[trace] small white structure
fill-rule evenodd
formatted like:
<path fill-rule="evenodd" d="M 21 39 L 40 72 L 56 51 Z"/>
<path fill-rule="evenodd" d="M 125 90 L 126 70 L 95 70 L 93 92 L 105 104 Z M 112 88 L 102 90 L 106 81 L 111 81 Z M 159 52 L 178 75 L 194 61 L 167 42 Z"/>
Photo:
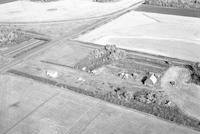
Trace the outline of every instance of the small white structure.
<path fill-rule="evenodd" d="M 56 71 L 50 70 L 46 70 L 46 75 L 51 78 L 57 78 L 58 76 L 58 72 Z"/>
<path fill-rule="evenodd" d="M 104 67 L 100 67 L 100 68 L 95 69 L 91 71 L 92 74 L 97 75 L 101 74 L 105 69 Z"/>
<path fill-rule="evenodd" d="M 157 76 L 156 78 L 155 74 L 152 74 L 149 79 L 151 80 L 153 84 L 156 84 L 157 80 Z"/>
<path fill-rule="evenodd" d="M 87 67 L 84 67 L 80 70 L 85 71 L 86 71 Z"/>
<path fill-rule="evenodd" d="M 86 80 L 84 78 L 80 77 L 78 77 L 77 81 L 81 82 L 85 82 Z"/>

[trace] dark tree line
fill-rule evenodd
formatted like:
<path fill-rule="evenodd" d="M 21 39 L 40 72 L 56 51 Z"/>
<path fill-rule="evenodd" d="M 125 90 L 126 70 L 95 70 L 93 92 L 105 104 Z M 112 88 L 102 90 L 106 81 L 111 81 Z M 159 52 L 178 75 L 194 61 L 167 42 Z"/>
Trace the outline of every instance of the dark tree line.
<path fill-rule="evenodd" d="M 195 62 L 197 63 L 194 63 L 190 65 L 184 65 L 185 67 L 191 71 L 191 80 L 188 82 L 196 83 L 194 84 L 200 85 L 200 63 L 199 62 Z"/>

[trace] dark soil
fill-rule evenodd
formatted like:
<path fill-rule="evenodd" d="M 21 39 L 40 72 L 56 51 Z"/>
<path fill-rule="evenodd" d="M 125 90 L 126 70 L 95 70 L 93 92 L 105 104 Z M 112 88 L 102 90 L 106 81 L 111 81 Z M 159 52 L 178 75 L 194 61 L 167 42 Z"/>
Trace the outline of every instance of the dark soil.
<path fill-rule="evenodd" d="M 137 11 L 139 11 L 153 13 L 165 14 L 170 15 L 186 16 L 187 17 L 195 17 L 200 18 L 200 16 L 199 9 L 191 8 L 183 8 L 169 7 L 156 5 L 142 4 L 135 9 Z"/>

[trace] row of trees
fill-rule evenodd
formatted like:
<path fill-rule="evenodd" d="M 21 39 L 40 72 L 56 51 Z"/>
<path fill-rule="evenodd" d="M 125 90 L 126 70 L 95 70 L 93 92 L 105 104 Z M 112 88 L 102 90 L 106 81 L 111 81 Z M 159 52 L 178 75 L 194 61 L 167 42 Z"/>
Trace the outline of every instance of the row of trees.
<path fill-rule="evenodd" d="M 126 57 L 126 52 L 116 47 L 116 45 L 106 45 L 100 48 L 96 49 L 92 50 L 89 55 L 84 58 L 79 62 L 75 65 L 75 68 L 88 72 L 91 72 L 93 70 L 108 64 L 112 63 L 116 61 L 125 59 Z M 84 68 L 86 69 L 83 69 Z"/>
<path fill-rule="evenodd" d="M 171 7 L 188 8 L 200 8 L 200 0 L 145 0 L 146 5 L 147 4 L 154 5 L 162 6 Z"/>
<path fill-rule="evenodd" d="M 0 26 L 0 47 L 9 46 L 11 46 L 22 43 L 22 42 L 30 39 L 31 37 L 28 35 L 24 33 L 20 30 L 15 27 L 11 26 L 13 27 L 9 26 Z"/>
<path fill-rule="evenodd" d="M 18 34 L 16 30 L 12 30 L 3 28 L 0 28 L 0 44 L 6 43 L 9 42 L 13 42 L 17 37 L 18 39 Z"/>

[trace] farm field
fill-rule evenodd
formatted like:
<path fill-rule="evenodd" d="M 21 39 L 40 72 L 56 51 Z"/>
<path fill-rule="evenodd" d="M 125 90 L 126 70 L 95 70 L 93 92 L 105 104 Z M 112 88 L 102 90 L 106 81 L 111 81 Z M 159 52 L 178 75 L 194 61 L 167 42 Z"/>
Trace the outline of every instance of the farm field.
<path fill-rule="evenodd" d="M 160 6 L 156 6 L 144 4 L 142 4 L 135 10 L 138 11 L 149 12 L 163 14 L 176 15 L 181 16 L 196 17 L 200 18 L 200 12 L 199 14 L 200 9 L 184 8 L 167 7 Z"/>
<path fill-rule="evenodd" d="M 156 54 L 161 55 L 189 60 L 194 61 L 199 61 L 200 57 L 199 52 L 199 47 L 200 47 L 198 43 L 193 43 L 176 40 L 160 39 L 148 38 L 133 37 L 122 37 L 124 36 L 119 37 L 115 36 L 111 37 L 108 36 L 107 38 L 100 39 L 98 43 L 105 44 L 109 43 L 116 44 L 123 44 L 122 47 L 126 49 L 130 49 L 144 52 Z M 183 49 L 186 48 L 188 49 Z"/>
<path fill-rule="evenodd" d="M 198 61 L 200 57 L 197 51 L 200 49 L 199 41 L 200 37 L 200 28 L 199 30 L 200 19 L 198 18 L 187 17 L 183 17 L 171 15 L 157 14 L 153 13 L 141 12 L 132 11 L 132 12 L 126 14 L 113 21 L 102 26 L 84 35 L 77 38 L 77 40 L 82 41 L 105 45 L 106 44 L 115 44 L 120 47 L 129 49 L 134 50 L 138 50 L 151 53 L 158 54 L 166 55 L 170 57 L 182 58 L 187 60 Z"/>
<path fill-rule="evenodd" d="M 71 20 L 83 19 L 85 18 L 92 19 L 106 15 L 106 16 L 113 13 L 114 12 L 124 9 L 136 3 L 141 2 L 141 0 L 122 0 L 117 2 L 109 3 L 104 3 L 94 2 L 91 0 L 62 0 L 50 2 L 35 2 L 24 0 L 19 0 L 21 1 L 17 1 L 0 5 L 0 22 L 8 22 L 12 23 L 17 22 L 41 22 Z"/>
<path fill-rule="evenodd" d="M 82 31 L 83 31 L 88 27 L 98 23 L 99 22 L 103 21 L 109 18 L 106 17 L 105 18 L 90 20 L 71 21 L 67 22 L 48 23 L 38 24 L 39 23 L 25 24 L 17 25 L 17 27 L 26 31 L 32 32 L 34 33 L 43 35 L 49 37 L 47 38 L 55 39 L 63 37 L 67 37 L 72 36 L 78 34 Z"/>

